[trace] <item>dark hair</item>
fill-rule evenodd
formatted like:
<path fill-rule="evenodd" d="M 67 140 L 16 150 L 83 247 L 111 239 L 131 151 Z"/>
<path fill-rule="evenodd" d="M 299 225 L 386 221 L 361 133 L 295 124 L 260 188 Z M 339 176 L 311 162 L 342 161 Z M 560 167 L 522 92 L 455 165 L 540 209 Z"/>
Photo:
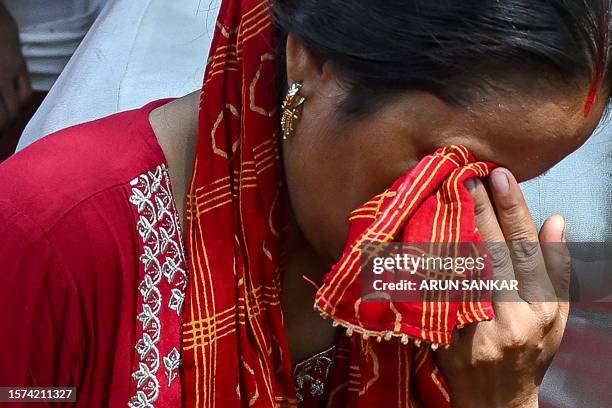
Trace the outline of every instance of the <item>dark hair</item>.
<path fill-rule="evenodd" d="M 272 0 L 272 11 L 281 37 L 279 50 L 281 63 L 285 64 L 284 51 L 287 33 L 296 37 L 318 58 L 331 61 L 350 92 L 341 108 L 346 112 L 361 112 L 381 103 L 399 91 L 411 89 L 432 92 L 448 102 L 458 104 L 470 103 L 475 91 L 502 83 L 507 73 L 540 75 L 544 72 L 554 72 L 567 81 L 591 80 L 599 84 L 608 72 L 610 0 Z"/>

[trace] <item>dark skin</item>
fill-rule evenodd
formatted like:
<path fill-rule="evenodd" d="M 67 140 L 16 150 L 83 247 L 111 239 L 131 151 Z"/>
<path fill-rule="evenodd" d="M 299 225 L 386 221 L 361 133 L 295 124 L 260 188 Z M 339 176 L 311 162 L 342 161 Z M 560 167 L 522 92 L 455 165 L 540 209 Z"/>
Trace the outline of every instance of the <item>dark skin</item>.
<path fill-rule="evenodd" d="M 297 221 L 306 238 L 318 252 L 336 260 L 343 247 L 348 228 L 347 219 L 349 213 L 375 195 L 383 191 L 408 170 L 414 167 L 422 157 L 435 151 L 438 147 L 450 144 L 462 144 L 481 160 L 491 160 L 507 168 L 521 181 L 535 177 L 551 167 L 583 144 L 599 122 L 608 95 L 602 94 L 588 118 L 584 118 L 583 109 L 589 85 L 569 86 L 559 82 L 551 83 L 543 74 L 537 79 L 522 79 L 525 89 L 532 89 L 530 93 L 511 90 L 501 95 L 485 95 L 469 107 L 452 106 L 430 93 L 408 91 L 374 113 L 360 118 L 341 117 L 337 112 L 338 103 L 347 95 L 331 63 L 319 63 L 296 41 L 290 38 L 287 45 L 288 82 L 303 81 L 302 95 L 307 99 L 295 136 L 283 143 L 283 154 L 288 188 Z"/>
<path fill-rule="evenodd" d="M 388 187 L 421 159 L 441 146 L 456 143 L 465 145 L 481 160 L 493 160 L 507 168 L 495 171 L 487 182 L 491 197 L 480 182 L 473 187 L 479 228 L 488 242 L 518 241 L 541 242 L 559 242 L 563 241 L 564 219 L 558 215 L 549 219 L 538 235 L 516 180 L 525 180 L 541 174 L 585 142 L 601 118 L 608 95 L 602 92 L 587 119 L 582 112 L 589 84 L 567 84 L 542 74 L 527 84 L 523 78 L 521 90 L 513 88 L 484 96 L 468 107 L 451 106 L 434 95 L 423 92 L 406 92 L 370 115 L 348 120 L 337 114 L 337 109 L 346 92 L 331 63 L 318 61 L 291 35 L 287 45 L 287 71 L 289 82 L 302 82 L 306 103 L 295 133 L 282 144 L 288 199 L 294 215 L 290 230 L 288 262 L 283 274 L 283 293 L 286 328 L 293 360 L 298 361 L 319 351 L 333 343 L 336 331 L 313 310 L 312 305 L 315 290 L 302 276 L 319 283 L 341 252 L 347 235 L 349 212 Z M 496 316 L 494 321 L 469 326 L 454 334 L 452 348 L 437 353 L 438 364 L 449 379 L 453 404 L 458 407 L 536 407 L 539 384 L 560 343 L 567 319 L 568 305 L 563 302 L 530 303 L 517 301 L 509 303 L 495 302 Z M 198 94 L 192 94 L 152 111 L 150 120 L 167 158 L 178 208 L 183 215 L 197 136 Z M 524 282 L 535 275 L 549 280 L 561 293 L 567 290 L 566 282 L 558 277 L 566 275 L 568 265 L 539 250 L 523 256 L 506 251 L 494 254 L 498 268 Z"/>
<path fill-rule="evenodd" d="M 17 116 L 21 107 L 27 102 L 32 92 L 30 82 L 29 76 L 24 58 L 21 52 L 21 48 L 19 40 L 19 35 L 15 21 L 0 0 L 0 131 L 10 124 Z"/>

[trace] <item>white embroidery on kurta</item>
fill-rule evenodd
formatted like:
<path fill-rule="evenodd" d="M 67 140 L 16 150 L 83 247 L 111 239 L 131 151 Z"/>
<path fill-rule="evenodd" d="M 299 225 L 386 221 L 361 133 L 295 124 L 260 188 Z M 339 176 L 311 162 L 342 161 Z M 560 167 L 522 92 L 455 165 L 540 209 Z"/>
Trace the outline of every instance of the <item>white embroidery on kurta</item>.
<path fill-rule="evenodd" d="M 180 314 L 183 306 L 185 296 L 184 292 L 177 289 L 173 289 L 171 298 L 168 307 L 173 310 L 177 312 L 177 314 Z"/>
<path fill-rule="evenodd" d="M 139 258 L 144 267 L 144 276 L 138 288 L 140 292 L 138 321 L 142 330 L 142 336 L 135 345 L 139 357 L 138 368 L 131 376 L 136 380 L 137 391 L 128 404 L 131 408 L 149 408 L 154 406 L 162 391 L 160 384 L 160 352 L 158 347 L 162 333 L 160 315 L 162 308 L 166 307 L 181 317 L 187 281 L 186 265 L 178 214 L 173 200 L 168 172 L 165 165 L 160 165 L 153 171 L 139 176 L 130 183 L 132 190 L 130 201 L 136 208 L 139 215 L 137 230 L 143 242 L 143 252 Z M 175 346 L 163 359 L 168 388 L 177 376 L 181 361 L 180 353 Z M 160 285 L 164 277 L 171 287 L 163 300 Z"/>
<path fill-rule="evenodd" d="M 168 379 L 168 386 L 171 386 L 172 382 L 176 378 L 178 369 L 179 369 L 181 363 L 181 359 L 180 354 L 176 348 L 173 348 L 171 352 L 167 356 L 163 358 L 165 369 L 166 367 L 166 376 Z"/>

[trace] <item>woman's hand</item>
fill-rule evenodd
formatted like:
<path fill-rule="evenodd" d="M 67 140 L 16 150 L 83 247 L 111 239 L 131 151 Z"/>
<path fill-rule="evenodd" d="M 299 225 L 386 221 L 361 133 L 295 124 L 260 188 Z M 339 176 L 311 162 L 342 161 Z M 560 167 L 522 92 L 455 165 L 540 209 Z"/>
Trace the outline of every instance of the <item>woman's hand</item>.
<path fill-rule="evenodd" d="M 21 51 L 17 27 L 12 17 L 0 1 L 0 131 L 16 118 L 20 109 L 28 100 L 32 91 L 25 61 Z"/>
<path fill-rule="evenodd" d="M 549 217 L 538 235 L 518 184 L 508 170 L 496 169 L 489 179 L 491 200 L 480 180 L 470 187 L 476 203 L 476 221 L 486 243 L 499 243 L 489 247 L 496 279 L 516 279 L 520 290 L 510 298 L 494 302 L 495 320 L 469 325 L 455 332 L 450 349 L 436 352 L 436 361 L 447 379 L 451 392 L 451 401 L 454 407 L 537 407 L 539 386 L 561 342 L 568 317 L 569 256 L 564 241 L 564 219 L 559 216 Z"/>

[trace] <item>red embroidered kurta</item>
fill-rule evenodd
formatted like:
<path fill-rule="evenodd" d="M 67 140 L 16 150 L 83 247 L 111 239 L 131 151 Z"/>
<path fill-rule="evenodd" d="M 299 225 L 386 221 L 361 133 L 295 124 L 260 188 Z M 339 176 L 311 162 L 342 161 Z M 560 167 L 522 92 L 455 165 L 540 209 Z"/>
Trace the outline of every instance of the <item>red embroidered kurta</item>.
<path fill-rule="evenodd" d="M 187 275 L 182 237 L 172 194 L 164 155 L 148 120 L 149 113 L 165 101 L 156 101 L 142 108 L 63 130 L 42 140 L 0 165 L 0 365 L 0 387 L 51 386 L 74 386 L 77 390 L 77 407 L 182 407 L 181 372 L 181 312 Z M 327 357 L 328 351 L 297 365 L 295 371 L 297 393 L 303 393 L 303 406 L 320 406 L 332 363 Z"/>
<path fill-rule="evenodd" d="M 158 100 L 139 110 L 123 113 L 61 131 L 44 139 L 0 165 L 0 386 L 77 386 L 78 407 L 143 406 L 154 401 L 157 406 L 180 406 L 181 386 L 179 371 L 182 307 L 187 276 L 178 218 L 171 192 L 165 159 L 148 120 L 149 111 L 165 102 Z"/>

